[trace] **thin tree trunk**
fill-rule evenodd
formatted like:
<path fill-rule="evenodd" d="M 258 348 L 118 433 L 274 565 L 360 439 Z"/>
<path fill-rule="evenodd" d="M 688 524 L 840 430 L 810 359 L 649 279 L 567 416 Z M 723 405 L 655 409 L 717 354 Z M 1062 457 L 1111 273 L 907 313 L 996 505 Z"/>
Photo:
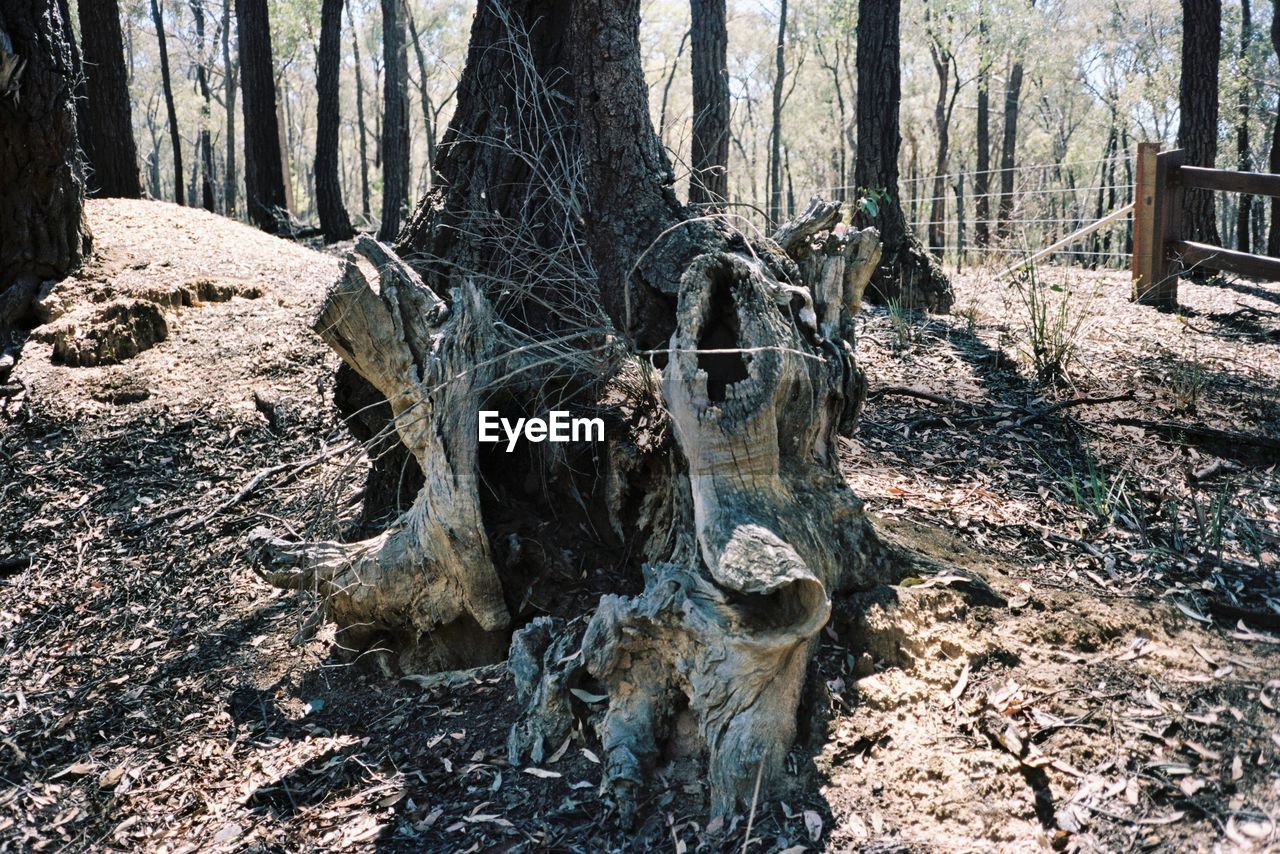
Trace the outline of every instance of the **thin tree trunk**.
<path fill-rule="evenodd" d="M 106 197 L 137 198 L 142 194 L 131 115 L 128 80 L 117 0 L 97 0 L 79 3 L 80 27 L 83 42 L 85 77 L 85 99 L 82 103 L 83 121 L 79 123 L 84 132 L 80 142 L 92 173 L 89 181 L 90 195 Z"/>
<path fill-rule="evenodd" d="M 1000 190 L 997 235 L 1002 238 L 1008 238 L 1010 231 L 1010 221 L 1014 207 L 1014 194 L 1017 140 L 1019 135 L 1017 129 L 1024 70 L 1022 61 L 1019 57 L 1013 63 L 1006 86 L 1005 95 L 1000 163 Z"/>
<path fill-rule="evenodd" d="M 1183 22 L 1180 97 L 1180 121 L 1177 137 L 1177 145 L 1184 150 L 1187 165 L 1215 167 L 1218 132 L 1219 64 L 1221 45 L 1221 0 L 1182 0 Z M 1213 193 L 1205 190 L 1187 190 L 1183 195 L 1183 229 L 1185 238 L 1214 245 L 1221 245 L 1217 226 Z"/>
<path fill-rule="evenodd" d="M 927 237 L 930 251 L 940 259 L 944 257 L 946 246 L 946 178 L 949 166 L 950 114 L 947 103 L 951 86 L 952 56 L 949 50 L 943 48 L 934 32 L 929 35 L 929 49 L 937 80 L 937 92 L 934 108 L 934 120 L 938 143 L 936 154 Z"/>
<path fill-rule="evenodd" d="M 773 84 L 770 143 L 769 216 L 772 225 L 780 223 L 783 192 L 782 183 L 781 142 L 783 92 L 786 74 L 785 57 L 785 48 L 787 16 L 787 0 L 780 0 L 778 33 L 775 54 L 775 76 Z"/>
<path fill-rule="evenodd" d="M 231 12 L 232 8 L 231 0 L 223 0 L 222 50 L 224 81 L 224 98 L 226 129 L 226 136 L 224 180 L 224 208 L 227 216 L 234 217 L 237 211 L 238 177 L 237 173 L 235 104 L 238 87 L 237 82 L 238 72 L 233 64 L 230 46 L 230 35 L 232 24 Z"/>
<path fill-rule="evenodd" d="M 669 147 L 666 137 L 669 97 L 671 88 L 677 73 L 680 60 L 691 36 L 691 30 L 686 30 L 678 47 L 676 55 L 671 67 L 666 76 L 662 91 L 662 95 L 660 103 L 658 135 L 664 146 Z"/>
<path fill-rule="evenodd" d="M 405 10 L 411 38 L 419 73 L 419 90 L 424 122 L 424 133 L 427 146 L 426 167 L 430 187 L 438 183 L 439 177 L 435 171 L 437 136 L 435 117 L 430 92 L 427 65 L 415 19 L 411 9 L 406 3 Z"/>
<path fill-rule="evenodd" d="M 1249 125 L 1251 99 L 1253 95 L 1253 87 L 1249 85 L 1246 72 L 1252 35 L 1251 0 L 1241 0 L 1241 23 L 1240 46 L 1238 55 L 1240 86 L 1238 104 L 1237 141 L 1237 168 L 1241 171 L 1252 172 Z M 1251 248 L 1251 211 L 1254 199 L 1250 194 L 1240 195 L 1236 226 L 1238 250 L 1247 253 Z"/>
<path fill-rule="evenodd" d="M 201 204 L 207 210 L 211 212 L 216 211 L 214 184 L 215 180 L 213 150 L 210 131 L 211 111 L 211 96 L 206 66 L 204 0 L 190 0 L 195 26 L 198 55 L 196 70 L 197 85 L 202 98 L 201 121 L 197 145 L 199 150 L 201 174 Z"/>
<path fill-rule="evenodd" d="M 977 247 L 982 248 L 989 245 L 990 205 L 989 197 L 990 179 L 990 116 L 989 93 L 990 67 L 989 56 L 989 27 L 986 5 L 982 2 L 979 6 L 979 66 L 977 79 L 976 144 L 976 163 L 973 193 L 975 197 L 975 219 L 974 242 Z"/>
<path fill-rule="evenodd" d="M 244 122 L 246 212 L 253 223 L 269 233 L 276 233 L 280 227 L 278 215 L 287 205 L 282 168 L 282 149 L 279 135 L 269 19 L 267 0 L 236 0 L 236 12 L 239 47 L 243 118 Z"/>
<path fill-rule="evenodd" d="M 358 144 L 360 164 L 362 217 L 367 226 L 371 219 L 371 209 L 367 144 L 367 126 L 365 116 L 365 105 L 363 75 L 359 46 L 359 33 L 355 26 L 349 2 L 347 8 L 349 22 L 352 30 L 352 41 L 356 86 L 356 96 L 358 135 Z"/>
<path fill-rule="evenodd" d="M 158 0 L 151 0 L 151 12 L 157 35 L 162 79 L 174 168 L 174 199 L 177 204 L 182 205 L 186 204 L 182 162 L 181 139 L 178 127 L 169 63 L 166 37 L 161 7 Z"/>
<path fill-rule="evenodd" d="M 31 302 L 42 279 L 61 278 L 72 272 L 91 249 L 91 238 L 83 213 L 85 174 L 76 137 L 75 79 L 70 44 L 73 39 L 69 20 L 64 20 L 56 0 L 0 0 L 0 42 L 10 46 L 0 52 L 7 61 L 9 50 L 26 65 L 17 81 L 22 96 L 0 95 L 0 231 L 0 350 L 7 346 L 10 328 L 26 321 Z"/>
<path fill-rule="evenodd" d="M 404 220 L 408 197 L 410 165 L 410 151 L 407 83 L 407 56 L 403 15 L 403 0 L 382 0 L 384 64 L 384 105 L 382 154 L 383 186 L 380 238 L 389 242 L 395 238 Z"/>
<path fill-rule="evenodd" d="M 715 209 L 728 199 L 727 168 L 728 164 L 730 111 L 727 66 L 727 45 L 726 0 L 691 0 L 692 87 L 693 113 L 691 148 L 692 171 L 690 176 L 689 201 Z"/>
<path fill-rule="evenodd" d="M 345 209 L 338 169 L 338 155 L 340 112 L 340 37 L 343 0 L 323 0 L 321 11 L 321 25 L 317 75 L 317 111 L 315 173 L 317 211 L 326 242 L 334 242 L 350 239 L 354 232 Z"/>
<path fill-rule="evenodd" d="M 1273 197 L 1270 202 L 1270 220 L 1267 238 L 1267 254 L 1273 257 L 1280 257 L 1280 198 Z M 1280 174 L 1280 110 L 1278 108 L 1274 123 L 1268 163 L 1269 172 Z M 1280 14 L 1273 14 L 1270 30 L 1270 38 L 1274 52 L 1280 59 Z"/>

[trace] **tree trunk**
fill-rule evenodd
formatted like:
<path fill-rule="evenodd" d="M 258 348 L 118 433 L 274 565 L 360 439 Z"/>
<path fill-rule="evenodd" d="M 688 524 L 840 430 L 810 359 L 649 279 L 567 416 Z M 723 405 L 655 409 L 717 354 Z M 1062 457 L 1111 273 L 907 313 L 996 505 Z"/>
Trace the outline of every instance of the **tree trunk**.
<path fill-rule="evenodd" d="M 1005 89 L 1005 95 L 1000 163 L 1000 190 L 997 233 L 1002 239 L 1009 237 L 1014 204 L 1015 170 L 1018 133 L 1017 129 L 1020 106 L 1020 98 L 1024 72 L 1021 58 L 1014 60 Z"/>
<path fill-rule="evenodd" d="M 133 135 L 128 83 L 118 5 L 116 0 L 79 3 L 80 26 L 85 80 L 81 147 L 92 172 L 89 181 L 90 195 L 105 197 L 138 198 L 142 195 L 136 147 Z"/>
<path fill-rule="evenodd" d="M 181 142 L 173 93 L 167 47 L 167 40 L 159 0 L 151 0 L 151 14 L 157 33 L 162 80 L 174 169 L 174 200 L 179 205 L 185 204 L 184 178 L 182 165 Z"/>
<path fill-rule="evenodd" d="M 931 192 L 930 220 L 927 231 L 930 251 L 940 259 L 944 257 L 946 246 L 946 179 L 949 168 L 949 152 L 951 111 L 948 106 L 948 99 L 951 89 L 951 77 L 953 69 L 953 56 L 949 48 L 943 46 L 934 32 L 929 32 L 929 49 L 937 81 L 937 91 L 934 107 L 934 119 L 937 142 L 933 184 Z M 926 11 L 926 25 L 929 19 Z"/>
<path fill-rule="evenodd" d="M 434 170 L 437 143 L 436 118 L 430 93 L 427 63 L 412 10 L 406 5 L 405 9 L 419 73 L 419 89 L 424 121 L 424 132 L 427 149 L 427 170 L 430 187 L 434 187 L 439 179 Z"/>
<path fill-rule="evenodd" d="M 901 144 L 899 115 L 901 85 L 900 70 L 899 0 L 870 0 L 860 4 L 857 27 L 856 86 L 857 152 L 855 164 L 855 183 L 860 193 L 868 193 L 875 207 L 873 212 L 865 206 L 855 221 L 878 227 L 884 249 L 867 294 L 882 301 L 893 300 L 907 306 L 941 312 L 949 311 L 953 298 L 950 284 L 936 259 L 930 256 L 907 226 L 900 199 L 898 161 Z"/>
<path fill-rule="evenodd" d="M 339 106 L 341 14 L 344 0 L 323 0 L 321 11 L 321 27 L 317 69 L 317 109 L 315 173 L 317 211 L 326 243 L 350 239 L 355 234 L 345 208 L 338 170 L 338 155 L 340 112 Z"/>
<path fill-rule="evenodd" d="M 237 212 L 238 179 L 236 160 L 236 137 L 235 106 L 236 94 L 238 87 L 236 70 L 232 63 L 230 44 L 231 18 L 231 0 L 223 0 L 222 51 L 224 78 L 224 101 L 226 121 L 226 148 L 224 178 L 224 207 L 227 217 L 234 217 Z"/>
<path fill-rule="evenodd" d="M 198 55 L 196 67 L 196 81 L 202 99 L 201 112 L 201 121 L 197 145 L 200 161 L 201 185 L 201 205 L 206 211 L 214 212 L 216 208 L 214 185 L 215 180 L 213 150 L 210 129 L 212 96 L 208 82 L 205 47 L 205 24 L 203 0 L 190 0 L 195 26 Z"/>
<path fill-rule="evenodd" d="M 782 216 L 782 173 L 781 150 L 782 106 L 786 73 L 785 58 L 785 50 L 787 15 L 787 0 L 780 0 L 778 33 L 775 54 L 775 76 L 773 81 L 769 165 L 769 215 L 770 225 L 778 225 Z"/>
<path fill-rule="evenodd" d="M 990 208 L 989 194 L 990 184 L 990 116 L 989 93 L 990 66 L 988 54 L 989 50 L 989 28 L 986 5 L 979 5 L 979 45 L 980 51 L 977 81 L 976 136 L 976 162 L 973 191 L 975 199 L 975 219 L 974 242 L 980 251 L 989 244 Z"/>
<path fill-rule="evenodd" d="M 62 278 L 74 270 L 91 248 L 91 238 L 83 214 L 85 177 L 77 140 L 70 22 L 63 19 L 57 0 L 0 0 L 0 153 L 0 350 L 8 346 L 10 329 L 26 321 L 31 302 L 44 279 Z"/>
<path fill-rule="evenodd" d="M 1186 165 L 1215 167 L 1218 133 L 1219 63 L 1221 43 L 1221 0 L 1182 0 L 1183 24 L 1181 80 L 1180 87 L 1180 121 L 1177 136 L 1178 147 L 1184 150 Z M 1216 220 L 1214 198 L 1211 191 L 1189 189 L 1183 195 L 1183 236 L 1187 239 L 1221 246 Z"/>
<path fill-rule="evenodd" d="M 691 43 L 693 118 L 691 148 L 692 171 L 690 177 L 689 198 L 690 204 L 707 205 L 713 210 L 728 200 L 728 173 L 730 102 L 728 89 L 726 0 L 691 0 Z"/>
<path fill-rule="evenodd" d="M 838 469 L 838 434 L 851 431 L 865 390 L 849 341 L 861 292 L 880 254 L 876 233 L 843 228 L 841 206 L 817 200 L 768 240 L 747 246 L 740 233 L 701 221 L 677 202 L 672 171 L 651 123 L 640 57 L 638 0 L 513 0 L 478 4 L 456 109 L 436 163 L 443 182 L 419 203 L 396 248 L 414 267 L 367 237 L 356 248 L 380 273 L 376 291 L 353 262 L 330 292 L 314 327 L 387 402 L 393 428 L 425 476 L 414 504 L 380 535 L 358 543 L 288 542 L 259 529 L 251 535 L 273 584 L 320 590 L 345 647 L 394 649 L 401 669 L 457 667 L 499 659 L 508 645 L 522 715 L 509 737 L 512 763 L 541 762 L 583 715 L 601 742 L 605 786 L 627 814 L 664 758 L 659 748 L 679 720 L 692 721 L 702 749 L 672 762 L 707 762 L 714 814 L 747 810 L 757 783 L 766 794 L 796 730 L 796 712 L 808 659 L 838 591 L 866 588 L 907 571 L 880 542 Z M 476 411 L 540 413 L 554 407 L 598 414 L 608 427 L 599 443 L 523 442 L 510 452 L 479 442 Z M 605 695 L 590 710 L 572 688 Z"/>
<path fill-rule="evenodd" d="M 1241 22 L 1240 45 L 1238 56 L 1239 65 L 1240 89 L 1238 101 L 1237 140 L 1237 170 L 1245 172 L 1252 172 L 1249 129 L 1250 105 L 1254 91 L 1247 81 L 1246 73 L 1252 34 L 1251 5 L 1250 0 L 1241 0 Z M 1254 199 L 1250 194 L 1240 195 L 1236 222 L 1237 238 L 1236 244 L 1239 251 L 1249 253 L 1251 248 L 1251 211 Z"/>
<path fill-rule="evenodd" d="M 1273 257 L 1280 257 L 1280 198 L 1273 197 L 1270 202 L 1270 220 L 1267 241 L 1267 254 Z M 1271 173 L 1280 174 L 1280 109 L 1278 109 L 1273 126 L 1273 131 L 1269 155 L 1268 168 Z M 1270 34 L 1270 39 L 1276 56 L 1280 60 L 1280 14 L 1273 13 Z"/>
<path fill-rule="evenodd" d="M 410 174 L 410 147 L 407 79 L 407 57 L 403 11 L 403 0 L 381 0 L 384 59 L 384 105 L 382 147 L 383 186 L 381 220 L 379 235 L 382 240 L 392 241 L 400 230 L 408 200 L 408 190 Z"/>
<path fill-rule="evenodd" d="M 359 48 L 359 34 L 354 25 L 354 21 L 348 4 L 348 18 L 352 31 L 352 42 L 356 83 L 356 96 L 361 186 L 361 209 L 362 217 L 366 225 L 371 221 L 371 209 L 367 144 L 367 127 L 365 118 L 363 72 Z"/>
<path fill-rule="evenodd" d="M 244 123 L 246 212 L 253 223 L 268 233 L 276 233 L 280 227 L 280 213 L 287 210 L 287 205 L 282 167 L 282 150 L 279 134 L 269 18 L 266 0 L 235 0 L 240 62 L 243 119 Z"/>

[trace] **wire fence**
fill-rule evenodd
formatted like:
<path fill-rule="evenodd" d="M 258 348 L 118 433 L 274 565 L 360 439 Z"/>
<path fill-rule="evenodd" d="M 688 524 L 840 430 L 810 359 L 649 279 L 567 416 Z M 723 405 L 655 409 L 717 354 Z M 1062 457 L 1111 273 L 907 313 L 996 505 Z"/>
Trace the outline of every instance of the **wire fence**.
<path fill-rule="evenodd" d="M 1101 159 L 1021 166 L 984 171 L 960 171 L 942 175 L 908 177 L 900 182 L 901 202 L 909 223 L 920 240 L 947 264 L 957 266 L 1010 265 L 1096 221 L 1134 200 L 1134 164 L 1131 152 L 1119 151 Z M 1071 264 L 1096 269 L 1129 267 L 1132 245 L 1132 215 L 1127 215 L 1095 232 L 1070 243 L 1046 258 L 1046 263 Z M 853 198 L 854 187 L 832 188 L 834 197 Z"/>

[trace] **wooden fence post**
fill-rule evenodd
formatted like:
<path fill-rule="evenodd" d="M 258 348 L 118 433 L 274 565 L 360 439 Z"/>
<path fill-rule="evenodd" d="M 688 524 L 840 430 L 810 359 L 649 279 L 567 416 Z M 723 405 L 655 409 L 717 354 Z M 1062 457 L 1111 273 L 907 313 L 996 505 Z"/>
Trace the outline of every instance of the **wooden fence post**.
<path fill-rule="evenodd" d="M 1159 143 L 1139 143 L 1136 156 L 1135 201 L 1133 216 L 1132 261 L 1133 300 L 1145 303 L 1145 296 L 1154 280 L 1154 225 L 1157 196 L 1155 179 L 1156 159 L 1160 147 Z"/>

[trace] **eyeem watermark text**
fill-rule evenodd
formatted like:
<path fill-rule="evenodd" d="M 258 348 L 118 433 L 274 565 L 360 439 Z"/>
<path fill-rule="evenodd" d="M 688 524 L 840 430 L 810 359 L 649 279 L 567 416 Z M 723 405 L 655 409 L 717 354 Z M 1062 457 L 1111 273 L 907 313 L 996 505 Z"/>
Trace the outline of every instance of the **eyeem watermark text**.
<path fill-rule="evenodd" d="M 521 438 L 532 443 L 555 442 L 604 441 L 604 423 L 602 418 L 571 417 L 568 411 L 551 410 L 546 418 L 518 418 L 513 421 L 501 416 L 497 410 L 480 410 L 478 414 L 478 440 L 483 443 L 495 443 L 506 441 L 506 451 L 510 453 Z"/>

